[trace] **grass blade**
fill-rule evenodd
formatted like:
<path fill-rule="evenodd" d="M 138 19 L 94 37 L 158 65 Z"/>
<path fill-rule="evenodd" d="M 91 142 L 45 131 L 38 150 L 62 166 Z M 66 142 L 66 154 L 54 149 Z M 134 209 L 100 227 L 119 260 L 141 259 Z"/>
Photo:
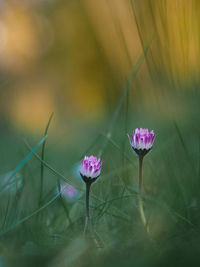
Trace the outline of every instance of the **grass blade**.
<path fill-rule="evenodd" d="M 38 143 L 24 159 L 23 159 L 12 173 L 8 179 L 8 183 L 6 184 L 2 187 L 1 188 L 0 192 L 4 190 L 7 185 L 10 184 L 10 180 L 12 180 L 12 179 L 17 173 L 24 165 L 31 157 L 39 147 L 45 140 L 47 137 L 47 135 L 43 137 Z"/>
<path fill-rule="evenodd" d="M 43 143 L 42 147 L 41 160 L 42 158 L 41 165 L 40 181 L 40 187 L 39 202 L 39 208 L 42 202 L 43 189 L 44 177 L 44 168 L 43 164 L 45 151 L 46 139 Z M 52 112 L 49 119 L 45 129 L 44 136 L 46 136 L 48 132 L 49 127 L 54 114 L 53 112 Z"/>
<path fill-rule="evenodd" d="M 154 35 L 155 34 L 152 34 L 146 45 L 143 49 L 143 50 L 136 63 L 132 71 L 127 79 L 125 86 L 122 91 L 118 101 L 118 103 L 116 107 L 114 112 L 113 117 L 109 125 L 109 127 L 107 133 L 105 134 L 107 138 L 102 146 L 102 148 L 99 153 L 99 155 L 100 157 L 103 153 L 107 144 L 107 139 L 109 139 L 112 135 L 112 133 L 113 127 L 116 121 L 123 102 L 125 97 L 133 82 L 145 58 L 149 48 L 152 42 Z"/>

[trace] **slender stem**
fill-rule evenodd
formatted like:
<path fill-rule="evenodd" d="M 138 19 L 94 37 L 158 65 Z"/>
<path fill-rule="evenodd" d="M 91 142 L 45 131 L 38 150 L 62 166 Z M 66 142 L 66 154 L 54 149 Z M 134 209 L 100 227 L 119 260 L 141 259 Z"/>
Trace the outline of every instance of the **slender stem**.
<path fill-rule="evenodd" d="M 141 219 L 146 229 L 146 218 L 144 212 L 142 198 L 142 170 L 143 160 L 143 156 L 139 156 L 139 191 L 138 198 L 139 204 L 139 208 Z"/>
<path fill-rule="evenodd" d="M 99 244 L 94 234 L 91 222 L 90 215 L 89 205 L 90 197 L 90 188 L 92 183 L 93 182 L 89 181 L 87 182 L 86 183 L 86 217 L 84 230 L 84 234 L 86 234 L 86 231 L 89 230 L 90 235 L 93 241 L 97 248 L 99 247 Z"/>
<path fill-rule="evenodd" d="M 42 204 L 43 193 L 44 177 L 44 167 L 43 162 L 45 157 L 45 153 L 46 139 L 43 143 L 42 147 L 41 158 L 41 163 L 40 180 L 40 187 L 39 204 L 39 208 Z M 53 111 L 50 116 L 44 132 L 44 136 L 46 136 L 48 132 L 49 127 L 54 114 Z"/>
<path fill-rule="evenodd" d="M 86 182 L 86 217 L 85 226 L 84 233 L 85 233 L 87 229 L 87 227 L 92 235 L 92 229 L 90 217 L 89 203 L 90 191 L 91 184 L 90 182 Z"/>

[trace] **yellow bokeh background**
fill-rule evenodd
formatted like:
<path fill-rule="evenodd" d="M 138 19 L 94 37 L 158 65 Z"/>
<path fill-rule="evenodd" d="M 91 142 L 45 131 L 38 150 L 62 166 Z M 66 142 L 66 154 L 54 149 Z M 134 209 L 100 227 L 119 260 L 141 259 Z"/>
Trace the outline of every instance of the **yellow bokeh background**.
<path fill-rule="evenodd" d="M 189 1 L 183 0 L 166 1 L 162 0 L 147 1 L 117 0 L 103 0 L 99 1 L 87 0 L 75 1 L 71 0 L 65 1 L 46 1 L 42 0 L 32 1 L 27 0 L 21 1 L 7 0 L 0 3 L 0 89 L 1 105 L 0 110 L 2 117 L 18 128 L 36 132 L 43 128 L 48 119 L 49 114 L 54 111 L 59 122 L 64 116 L 81 120 L 95 120 L 100 118 L 113 108 L 127 77 L 150 36 L 154 33 L 154 39 L 146 59 L 135 81 L 135 86 L 140 93 L 141 98 L 145 105 L 160 106 L 167 100 L 160 89 L 168 83 L 181 90 L 191 89 L 194 83 L 198 81 L 200 60 L 200 37 L 199 33 L 200 23 L 199 19 L 200 9 L 200 1 L 193 0 Z M 171 101 L 172 109 L 178 104 Z M 134 98 L 134 92 L 130 97 Z"/>

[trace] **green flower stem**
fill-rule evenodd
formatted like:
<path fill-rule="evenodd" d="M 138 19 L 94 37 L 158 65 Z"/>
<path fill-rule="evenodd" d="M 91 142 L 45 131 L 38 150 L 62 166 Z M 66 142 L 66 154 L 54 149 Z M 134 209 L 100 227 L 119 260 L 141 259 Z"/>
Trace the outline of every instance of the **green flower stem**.
<path fill-rule="evenodd" d="M 139 206 L 139 210 L 142 222 L 143 223 L 145 228 L 148 230 L 147 227 L 146 218 L 144 212 L 142 198 L 142 170 L 143 160 L 143 156 L 139 156 L 139 191 L 138 196 Z"/>
<path fill-rule="evenodd" d="M 89 203 L 90 199 L 90 188 L 92 183 L 93 182 L 90 181 L 86 182 L 86 217 L 84 231 L 84 235 L 89 230 L 90 235 L 96 246 L 96 247 L 100 247 L 99 246 L 98 242 L 94 234 L 91 222 L 90 215 Z"/>
<path fill-rule="evenodd" d="M 94 235 L 91 222 L 90 215 L 89 203 L 90 201 L 90 192 L 91 184 L 93 184 L 89 181 L 87 182 L 86 183 L 86 218 L 85 223 L 84 234 L 89 230 L 90 233 L 93 238 L 94 238 Z"/>
<path fill-rule="evenodd" d="M 89 206 L 90 190 L 91 184 L 92 183 L 88 182 L 86 184 L 86 220 L 85 229 L 84 233 L 87 229 L 88 227 L 91 233 L 92 230 L 91 226 L 90 213 Z"/>

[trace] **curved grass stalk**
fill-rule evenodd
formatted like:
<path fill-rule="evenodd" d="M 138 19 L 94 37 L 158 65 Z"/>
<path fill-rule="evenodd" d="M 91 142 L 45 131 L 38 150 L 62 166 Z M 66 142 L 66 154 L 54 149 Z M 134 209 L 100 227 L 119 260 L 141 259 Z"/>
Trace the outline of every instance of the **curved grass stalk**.
<path fill-rule="evenodd" d="M 61 193 L 60 192 L 56 194 L 52 199 L 47 202 L 42 206 L 38 209 L 33 212 L 29 215 L 26 216 L 20 220 L 12 226 L 1 233 L 0 232 L 0 237 L 9 232 L 32 217 L 37 214 L 51 204 L 59 197 Z"/>
<path fill-rule="evenodd" d="M 147 232 L 148 233 L 149 233 L 149 229 L 147 223 L 147 222 L 144 211 L 142 197 L 142 184 L 143 180 L 142 175 L 143 157 L 144 156 L 139 156 L 139 187 L 138 196 L 139 210 L 141 219 L 144 226 Z"/>
<path fill-rule="evenodd" d="M 42 147 L 41 158 L 42 159 L 41 164 L 40 180 L 40 187 L 39 202 L 39 208 L 42 203 L 43 192 L 44 176 L 44 168 L 42 160 L 43 162 L 44 160 L 45 151 L 46 139 L 43 143 Z M 45 129 L 44 136 L 46 136 L 48 132 L 49 127 L 54 114 L 53 112 L 52 112 L 49 119 Z"/>

